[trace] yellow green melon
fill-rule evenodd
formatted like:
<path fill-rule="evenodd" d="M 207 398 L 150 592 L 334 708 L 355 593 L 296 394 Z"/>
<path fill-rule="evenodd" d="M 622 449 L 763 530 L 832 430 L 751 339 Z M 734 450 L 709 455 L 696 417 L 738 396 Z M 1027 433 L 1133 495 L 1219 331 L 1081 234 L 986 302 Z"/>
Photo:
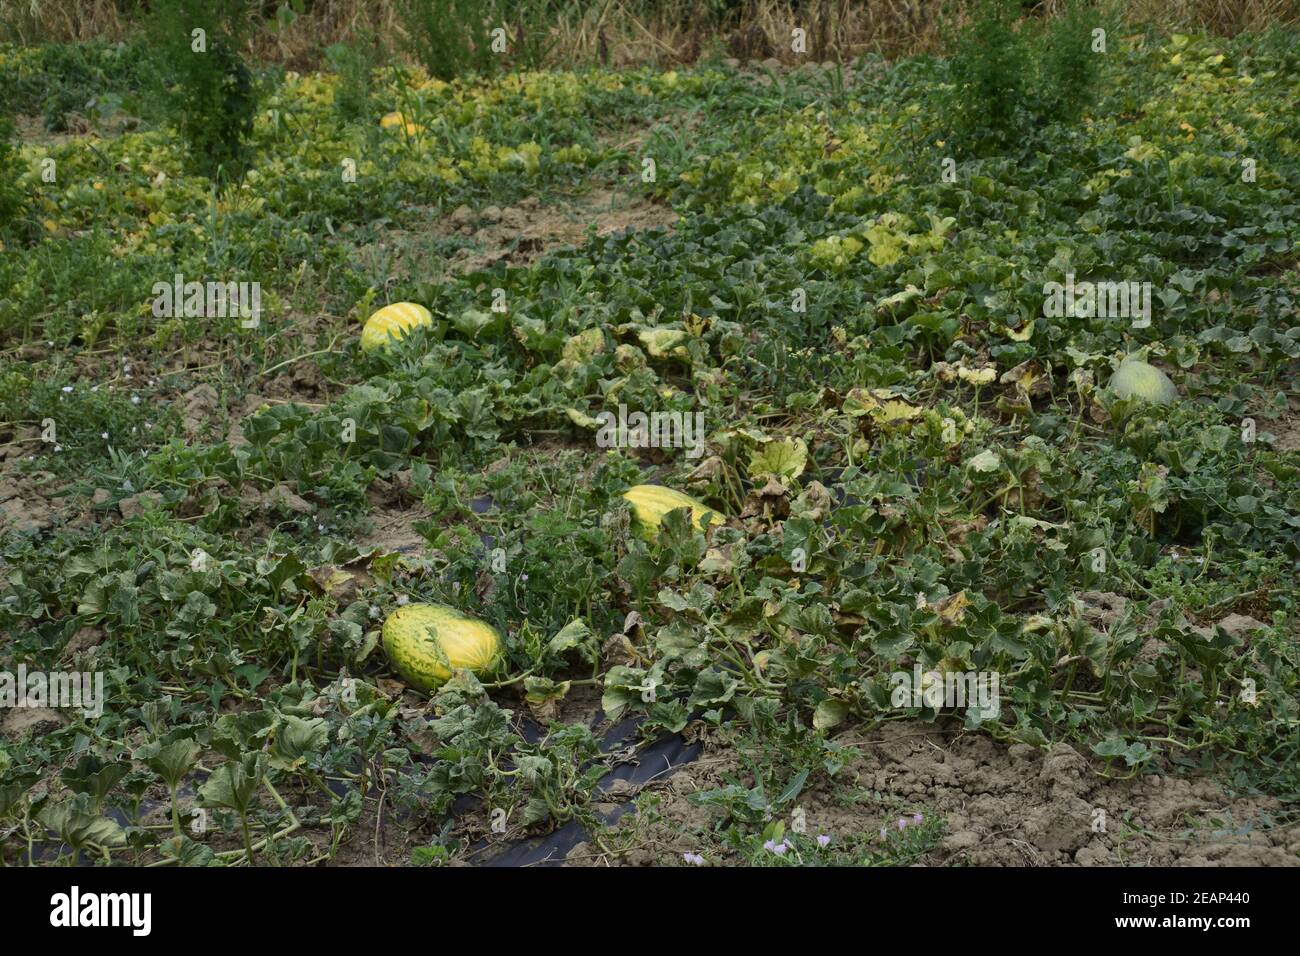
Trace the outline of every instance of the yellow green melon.
<path fill-rule="evenodd" d="M 417 603 L 401 606 L 389 615 L 382 628 L 382 640 L 387 655 L 395 670 L 411 685 L 427 692 L 435 690 L 452 677 L 454 669 L 467 669 L 480 676 L 491 672 L 501 659 L 503 648 L 502 636 L 488 624 L 444 605 Z"/>
<path fill-rule="evenodd" d="M 1135 398 L 1148 403 L 1164 405 L 1173 403 L 1180 397 L 1177 388 L 1164 372 L 1144 361 L 1130 358 L 1124 360 L 1113 374 L 1107 389 L 1115 398 L 1124 399 Z"/>
<path fill-rule="evenodd" d="M 401 302 L 391 304 L 380 309 L 370 316 L 363 327 L 360 343 L 362 351 L 368 351 L 389 345 L 391 340 L 400 340 L 413 328 L 424 326 L 433 326 L 432 313 L 425 307 L 416 303 Z"/>
<path fill-rule="evenodd" d="M 691 497 L 675 490 L 657 485 L 638 485 L 630 489 L 621 496 L 630 503 L 636 522 L 637 530 L 644 537 L 653 541 L 666 514 L 674 509 L 689 508 L 695 525 L 701 530 L 707 530 L 710 526 L 725 523 L 725 516 Z"/>
<path fill-rule="evenodd" d="M 402 113 L 394 111 L 387 114 L 380 119 L 380 126 L 384 129 L 403 129 L 408 136 L 413 136 L 423 131 L 423 127 L 413 121 L 407 120 Z"/>

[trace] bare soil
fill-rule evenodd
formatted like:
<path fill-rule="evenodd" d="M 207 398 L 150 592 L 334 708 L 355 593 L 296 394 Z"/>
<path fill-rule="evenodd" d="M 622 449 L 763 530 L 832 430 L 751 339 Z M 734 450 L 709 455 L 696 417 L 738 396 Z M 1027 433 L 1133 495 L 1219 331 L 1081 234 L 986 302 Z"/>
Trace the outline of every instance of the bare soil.
<path fill-rule="evenodd" d="M 843 840 L 852 835 L 875 834 L 899 815 L 920 812 L 946 821 L 945 834 L 936 849 L 923 860 L 924 865 L 1045 866 L 1300 866 L 1300 827 L 1272 797 L 1231 795 L 1212 779 L 1161 773 L 1126 779 L 1108 778 L 1102 763 L 1060 743 L 1045 752 L 1023 744 L 1005 746 L 986 736 L 901 720 L 865 733 L 845 733 L 836 742 L 858 752 L 836 779 L 844 784 L 809 788 L 796 801 L 806 814 L 808 832 Z M 683 853 L 701 849 L 700 836 L 716 824 L 716 813 L 689 800 L 691 795 L 736 781 L 752 786 L 736 749 L 710 747 L 703 758 L 646 789 L 661 798 L 653 814 L 629 814 L 619 824 L 627 840 L 604 840 L 608 847 L 633 846 L 619 858 L 589 843 L 575 848 L 566 861 L 569 865 L 680 865 Z"/>

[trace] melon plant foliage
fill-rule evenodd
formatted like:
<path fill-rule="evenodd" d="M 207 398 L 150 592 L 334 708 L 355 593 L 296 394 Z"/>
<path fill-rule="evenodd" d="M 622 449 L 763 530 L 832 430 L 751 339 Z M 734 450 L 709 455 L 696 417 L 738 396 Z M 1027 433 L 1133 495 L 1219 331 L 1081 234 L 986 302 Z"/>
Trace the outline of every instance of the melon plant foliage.
<path fill-rule="evenodd" d="M 18 234 L 16 219 L 25 204 L 26 196 L 19 186 L 16 173 L 19 162 L 19 153 L 14 141 L 16 133 L 13 123 L 7 116 L 0 115 L 0 239 L 7 233 L 12 237 Z"/>
<path fill-rule="evenodd" d="M 477 72 L 333 57 L 343 72 L 242 67 L 243 6 L 158 0 L 163 115 L 151 114 L 133 68 L 91 43 L 74 47 L 120 97 L 125 116 L 67 114 L 69 133 L 48 137 L 29 119 L 60 92 L 62 56 L 0 44 L 0 83 L 24 104 L 23 137 L 0 163 L 0 435 L 0 674 L 71 669 L 104 675 L 104 708 L 0 716 L 0 863 L 74 862 L 73 847 L 109 864 L 298 865 L 373 859 L 377 822 L 392 829 L 383 863 L 472 861 L 496 815 L 508 843 L 600 821 L 611 795 L 601 780 L 675 734 L 736 762 L 691 801 L 691 859 L 764 865 L 944 863 L 938 790 L 885 792 L 859 770 L 875 733 L 944 734 L 1001 754 L 1070 746 L 1098 786 L 1146 792 L 1117 778 L 1197 772 L 1281 804 L 1299 795 L 1300 461 L 1295 413 L 1300 352 L 1300 86 L 1294 30 L 1277 36 L 1108 31 L 1108 53 L 1078 58 L 1089 19 L 977 18 L 953 58 L 868 59 L 849 75 L 817 68 L 762 73 L 707 59 L 691 67 Z M 261 282 L 263 321 L 154 310 L 150 289 L 183 279 Z M 1150 283 L 1149 317 L 1045 309 L 1046 285 Z M 896 695 L 897 675 L 998 674 L 998 707 Z M 782 827 L 810 800 L 830 800 L 855 829 L 827 847 Z M 1151 821 L 1096 839 L 1118 860 Z M 207 54 L 191 52 L 190 17 L 208 23 Z M 607 848 L 648 845 L 640 833 L 600 834 Z M 410 608 L 454 608 L 411 628 Z M 610 749 L 610 718 L 636 729 Z M 627 826 L 656 824 L 649 800 Z M 462 658 L 462 637 L 492 638 Z"/>

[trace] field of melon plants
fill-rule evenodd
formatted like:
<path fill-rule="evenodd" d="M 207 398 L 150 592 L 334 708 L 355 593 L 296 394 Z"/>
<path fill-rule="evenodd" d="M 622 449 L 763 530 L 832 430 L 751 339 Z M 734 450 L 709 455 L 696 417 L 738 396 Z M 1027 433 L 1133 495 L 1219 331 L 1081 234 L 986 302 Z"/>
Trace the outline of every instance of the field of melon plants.
<path fill-rule="evenodd" d="M 1088 3 L 1046 19 L 995 3 L 956 24 L 937 53 L 825 61 L 813 50 L 764 61 L 709 54 L 679 65 L 506 65 L 447 77 L 408 57 L 373 58 L 343 44 L 302 70 L 247 54 L 215 13 L 195 40 L 188 0 L 170 0 L 177 20 L 135 40 L 0 44 L 0 865 L 23 866 L 1300 866 L 1300 32 L 1284 26 L 1225 35 L 1139 26 Z"/>

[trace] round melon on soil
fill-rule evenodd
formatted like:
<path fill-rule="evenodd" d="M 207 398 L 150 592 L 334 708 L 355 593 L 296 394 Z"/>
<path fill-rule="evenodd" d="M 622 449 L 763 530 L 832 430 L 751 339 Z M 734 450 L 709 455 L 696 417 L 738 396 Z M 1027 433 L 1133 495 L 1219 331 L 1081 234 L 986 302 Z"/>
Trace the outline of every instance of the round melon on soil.
<path fill-rule="evenodd" d="M 1148 403 L 1165 405 L 1175 402 L 1179 397 L 1177 388 L 1164 372 L 1146 362 L 1135 359 L 1125 359 L 1113 374 L 1107 390 L 1115 397 L 1121 399 L 1135 398 Z"/>
<path fill-rule="evenodd" d="M 480 676 L 493 670 L 501 658 L 503 647 L 501 635 L 488 624 L 445 605 L 417 603 L 400 607 L 390 614 L 382 627 L 382 639 L 385 650 L 395 670 L 411 685 L 427 692 L 435 690 L 448 680 L 456 669 L 467 669 Z"/>
<path fill-rule="evenodd" d="M 368 351 L 389 345 L 391 340 L 400 340 L 413 328 L 424 326 L 433 326 L 432 313 L 425 307 L 416 303 L 400 302 L 383 307 L 371 315 L 363 327 L 360 344 L 363 351 Z"/>

